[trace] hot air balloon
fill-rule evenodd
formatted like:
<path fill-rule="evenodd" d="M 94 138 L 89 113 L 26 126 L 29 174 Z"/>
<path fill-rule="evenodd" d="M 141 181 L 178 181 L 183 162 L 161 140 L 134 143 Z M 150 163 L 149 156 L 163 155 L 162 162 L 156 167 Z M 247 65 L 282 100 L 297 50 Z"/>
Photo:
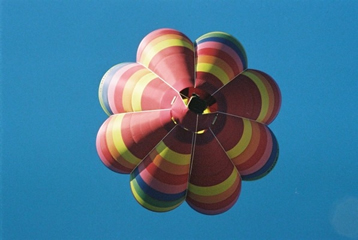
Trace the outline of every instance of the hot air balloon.
<path fill-rule="evenodd" d="M 279 112 L 281 101 L 281 95 L 277 84 L 269 75 L 261 71 L 247 68 L 247 57 L 244 49 L 240 42 L 232 36 L 223 32 L 210 32 L 198 38 L 194 43 L 185 34 L 173 29 L 158 29 L 145 36 L 138 47 L 136 63 L 121 63 L 110 68 L 102 78 L 99 89 L 99 100 L 103 109 L 109 116 L 100 128 L 97 135 L 96 144 L 98 154 L 103 163 L 113 171 L 124 174 L 130 174 L 130 186 L 135 199 L 144 207 L 155 212 L 164 212 L 172 210 L 185 201 L 195 210 L 201 213 L 211 215 L 223 213 L 232 207 L 239 197 L 242 180 L 254 180 L 262 178 L 272 170 L 278 158 L 278 144 L 274 135 L 267 125 L 273 121 Z"/>

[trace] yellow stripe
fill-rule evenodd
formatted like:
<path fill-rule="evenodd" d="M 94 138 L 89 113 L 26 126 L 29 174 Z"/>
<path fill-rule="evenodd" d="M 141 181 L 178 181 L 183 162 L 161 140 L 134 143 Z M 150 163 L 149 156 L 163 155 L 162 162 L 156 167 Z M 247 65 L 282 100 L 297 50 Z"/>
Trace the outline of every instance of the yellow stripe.
<path fill-rule="evenodd" d="M 185 47 L 191 50 L 193 50 L 193 46 L 192 44 L 180 39 L 168 39 L 160 42 L 154 45 L 148 44 L 144 50 L 143 53 L 140 58 L 140 62 L 145 66 L 148 67 L 150 62 L 157 53 L 166 48 L 177 46 Z"/>
<path fill-rule="evenodd" d="M 242 73 L 247 76 L 255 83 L 259 90 L 261 97 L 262 101 L 261 106 L 261 110 L 259 115 L 257 119 L 256 120 L 260 122 L 262 122 L 266 116 L 268 112 L 269 106 L 269 95 L 265 86 L 265 85 L 261 79 L 257 76 L 249 71 Z"/>
<path fill-rule="evenodd" d="M 216 185 L 211 186 L 207 187 L 196 186 L 196 185 L 189 183 L 189 185 L 188 190 L 193 193 L 198 195 L 205 196 L 210 196 L 217 195 L 225 191 L 229 188 L 234 184 L 236 179 L 237 179 L 238 175 L 237 169 L 234 167 L 232 172 L 230 176 L 224 181 Z"/>
<path fill-rule="evenodd" d="M 116 148 L 114 144 L 113 135 L 113 128 L 114 120 L 116 116 L 117 115 L 112 115 L 108 120 L 108 125 L 107 125 L 105 137 L 106 137 L 106 144 L 109 151 L 111 155 L 114 159 L 118 159 L 120 156 L 120 155 Z"/>
<path fill-rule="evenodd" d="M 147 72 L 149 73 L 143 76 L 142 76 L 136 84 L 133 90 L 132 95 L 132 107 L 133 111 L 142 111 L 141 100 L 143 93 L 145 89 L 150 82 L 156 78 L 156 76 L 154 73 L 150 72 Z"/>
<path fill-rule="evenodd" d="M 190 162 L 190 154 L 182 154 L 174 151 L 170 149 L 165 145 L 163 141 L 162 141 L 157 145 L 156 150 L 160 156 L 169 162 L 179 165 L 188 165 Z"/>
<path fill-rule="evenodd" d="M 234 73 L 233 70 L 229 64 L 228 66 L 228 63 L 221 59 L 216 56 L 208 55 L 199 55 L 197 61 L 199 63 L 203 63 L 212 64 L 222 69 L 228 77 L 228 78 L 232 78 L 234 77 Z"/>
<path fill-rule="evenodd" d="M 126 160 L 130 163 L 134 165 L 138 165 L 141 160 L 135 156 L 129 151 L 125 145 L 122 137 L 121 128 L 122 122 L 125 114 L 119 114 L 112 120 L 113 122 L 113 126 L 112 130 L 113 140 L 115 146 L 121 157 Z"/>
<path fill-rule="evenodd" d="M 250 142 L 252 135 L 252 126 L 250 120 L 247 119 L 243 119 L 243 133 L 241 138 L 237 144 L 234 147 L 228 151 L 227 150 L 227 155 L 232 159 L 236 157 L 242 153 L 248 146 Z"/>
<path fill-rule="evenodd" d="M 224 85 L 230 81 L 230 80 L 226 72 L 219 67 L 213 64 L 207 63 L 197 63 L 196 67 L 196 71 L 199 72 L 205 72 L 213 74 L 216 77 L 220 80 L 223 84 Z"/>
<path fill-rule="evenodd" d="M 192 44 L 191 41 L 185 38 L 181 35 L 175 34 L 163 34 L 165 35 L 161 35 L 153 39 L 144 46 L 140 56 L 139 55 L 139 59 L 142 59 L 142 56 L 147 54 L 147 53 L 151 48 L 151 46 L 153 46 L 160 42 L 165 41 L 163 40 L 173 39 L 177 39 L 188 42 L 188 43 Z"/>
<path fill-rule="evenodd" d="M 124 88 L 123 89 L 122 100 L 122 104 L 124 111 L 128 112 L 132 112 L 133 111 L 132 106 L 132 102 L 128 99 L 132 100 L 133 89 L 134 89 L 136 84 L 138 80 L 144 76 L 149 72 L 150 72 L 148 69 L 144 68 L 137 71 L 132 75 L 129 78 L 125 84 Z"/>

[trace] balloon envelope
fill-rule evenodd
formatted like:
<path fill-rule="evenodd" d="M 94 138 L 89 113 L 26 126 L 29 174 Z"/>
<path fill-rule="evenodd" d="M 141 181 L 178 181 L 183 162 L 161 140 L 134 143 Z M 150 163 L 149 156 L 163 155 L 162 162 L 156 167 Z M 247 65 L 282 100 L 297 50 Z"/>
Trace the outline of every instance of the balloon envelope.
<path fill-rule="evenodd" d="M 261 178 L 271 171 L 278 159 L 278 144 L 274 135 L 267 125 L 273 121 L 277 115 L 281 104 L 281 94 L 276 82 L 264 72 L 247 68 L 247 58 L 244 49 L 239 41 L 229 34 L 221 32 L 213 32 L 203 35 L 193 43 L 182 33 L 173 29 L 159 29 L 148 34 L 139 45 L 137 55 L 137 63 L 124 63 L 116 65 L 107 71 L 100 83 L 99 92 L 100 104 L 109 117 L 100 128 L 97 135 L 96 145 L 98 154 L 103 163 L 112 170 L 121 173 L 130 174 L 130 186 L 135 199 L 144 207 L 153 211 L 162 212 L 172 210 L 185 201 L 195 210 L 204 214 L 218 214 L 226 211 L 234 205 L 240 194 L 242 180 L 253 180 Z"/>

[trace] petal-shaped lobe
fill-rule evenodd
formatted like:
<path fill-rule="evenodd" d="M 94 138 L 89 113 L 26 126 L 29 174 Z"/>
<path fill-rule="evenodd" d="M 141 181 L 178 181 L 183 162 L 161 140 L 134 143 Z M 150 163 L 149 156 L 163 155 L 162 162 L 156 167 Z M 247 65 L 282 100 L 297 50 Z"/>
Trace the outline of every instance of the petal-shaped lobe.
<path fill-rule="evenodd" d="M 196 75 L 195 86 L 204 90 L 210 93 L 212 93 L 230 81 L 244 70 L 247 68 L 247 59 L 245 51 L 240 42 L 232 36 L 223 32 L 211 32 L 202 36 L 196 40 Z"/>
<path fill-rule="evenodd" d="M 215 123 L 211 128 L 213 132 L 231 160 L 236 166 L 240 173 L 243 180 L 253 180 L 258 179 L 268 174 L 275 165 L 278 157 L 278 146 L 276 138 L 266 125 L 247 119 L 223 114 L 219 114 Z"/>
<path fill-rule="evenodd" d="M 126 63 L 117 65 L 109 70 L 102 79 L 99 90 L 100 102 L 103 109 L 108 114 L 147 110 L 166 109 L 171 107 L 171 103 L 174 97 L 179 96 L 179 94 L 166 83 L 152 72 L 143 66 L 137 63 Z"/>
<path fill-rule="evenodd" d="M 202 134 L 197 134 L 194 149 L 193 159 L 188 190 L 187 201 L 190 206 L 197 211 L 204 214 L 218 214 L 226 211 L 234 205 L 239 196 L 241 188 L 241 180 L 240 175 L 236 168 L 216 139 L 211 131 L 207 131 Z"/>
<path fill-rule="evenodd" d="M 275 81 L 268 75 L 260 71 L 251 69 L 245 71 L 236 77 L 213 95 L 217 102 L 218 111 L 241 117 L 247 118 L 267 124 L 271 123 L 277 115 L 281 105 L 281 93 Z"/>
<path fill-rule="evenodd" d="M 178 91 L 178 92 L 185 88 L 193 86 L 194 76 L 194 49 L 193 44 L 189 38 L 179 31 L 172 29 L 159 29 L 148 34 L 141 42 L 138 48 L 137 55 L 137 62 L 140 63 L 155 73 L 161 78 Z"/>
<path fill-rule="evenodd" d="M 113 115 L 108 118 L 101 127 L 97 135 L 96 145 L 98 154 L 105 165 L 114 171 L 122 173 L 130 173 L 140 162 L 157 144 L 175 125 L 171 119 L 170 111 L 166 110 L 160 110 L 156 111 L 152 111 L 131 113 L 125 113 Z"/>

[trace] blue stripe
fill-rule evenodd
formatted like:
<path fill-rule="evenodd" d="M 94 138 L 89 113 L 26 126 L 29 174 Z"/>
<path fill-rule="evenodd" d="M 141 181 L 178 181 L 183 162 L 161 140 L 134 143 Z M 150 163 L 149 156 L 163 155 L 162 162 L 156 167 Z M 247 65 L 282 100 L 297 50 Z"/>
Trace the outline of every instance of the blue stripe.
<path fill-rule="evenodd" d="M 131 177 L 131 178 L 135 178 L 137 182 L 139 187 L 149 196 L 157 200 L 162 201 L 172 201 L 177 200 L 185 196 L 186 192 L 186 191 L 181 192 L 176 194 L 169 194 L 160 192 L 154 189 L 144 182 L 144 181 L 139 174 L 138 167 L 132 172 Z"/>
<path fill-rule="evenodd" d="M 103 83 L 102 96 L 103 103 L 108 112 L 112 115 L 113 113 L 109 105 L 108 96 L 108 92 L 109 86 L 111 82 L 112 78 L 117 71 L 123 67 L 131 63 L 122 63 L 114 66 L 107 71 L 106 76 Z"/>
<path fill-rule="evenodd" d="M 195 47 L 201 43 L 207 42 L 210 41 L 218 42 L 228 46 L 234 50 L 240 58 L 243 64 L 245 70 L 247 67 L 247 61 L 246 56 L 235 43 L 225 38 L 217 37 L 209 37 L 207 38 L 202 39 L 198 42 L 196 42 Z M 241 47 L 243 48 L 242 45 Z"/>

